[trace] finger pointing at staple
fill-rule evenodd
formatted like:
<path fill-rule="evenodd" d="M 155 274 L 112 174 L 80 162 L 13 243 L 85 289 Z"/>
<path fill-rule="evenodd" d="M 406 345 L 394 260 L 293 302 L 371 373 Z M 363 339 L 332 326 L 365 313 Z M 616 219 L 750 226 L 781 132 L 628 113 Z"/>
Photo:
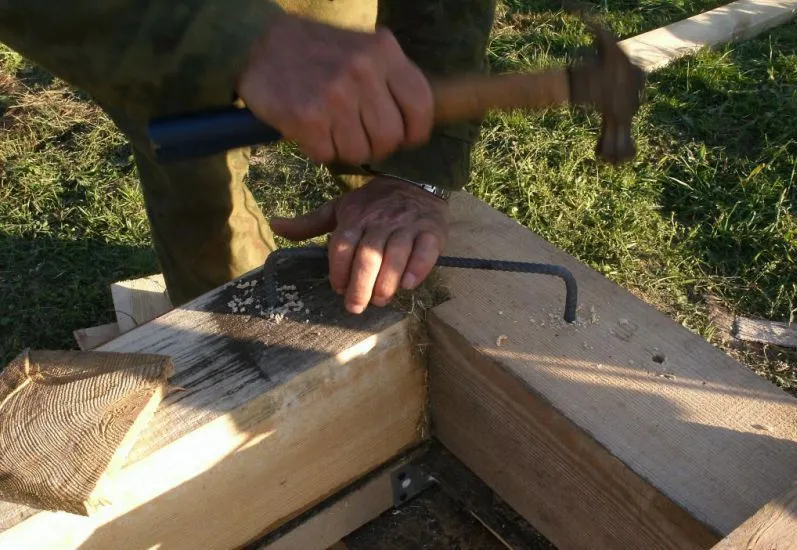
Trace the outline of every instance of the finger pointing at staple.
<path fill-rule="evenodd" d="M 330 283 L 333 289 L 339 294 L 344 294 L 346 291 L 351 271 L 351 266 L 362 235 L 362 230 L 355 228 L 340 229 L 340 228 L 333 233 L 328 246 Z"/>

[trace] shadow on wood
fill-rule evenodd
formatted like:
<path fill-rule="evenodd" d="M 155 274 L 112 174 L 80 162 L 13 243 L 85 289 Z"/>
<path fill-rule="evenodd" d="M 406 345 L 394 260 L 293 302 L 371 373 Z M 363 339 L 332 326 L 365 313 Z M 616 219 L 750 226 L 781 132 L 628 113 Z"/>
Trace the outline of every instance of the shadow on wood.
<path fill-rule="evenodd" d="M 716 546 L 713 550 L 733 550 L 737 549 L 754 550 L 797 550 L 797 483 L 794 483 L 789 491 L 766 505 L 752 517 L 746 521 Z"/>
<path fill-rule="evenodd" d="M 370 308 L 366 315 L 347 315 L 339 298 L 309 265 L 291 272 L 306 309 L 288 313 L 282 320 L 230 312 L 231 297 L 252 287 L 238 288 L 261 277 L 258 270 L 126 334 L 99 348 L 105 351 L 139 351 L 169 355 L 175 364 L 172 390 L 131 452 L 124 469 L 114 479 L 106 499 L 113 504 L 89 518 L 35 511 L 0 502 L 0 548 L 38 547 L 55 548 L 116 548 L 149 546 L 229 548 L 240 545 L 306 509 L 428 435 L 425 427 L 426 377 L 411 339 L 410 320 L 392 309 Z"/>
<path fill-rule="evenodd" d="M 430 312 L 430 393 L 434 433 L 449 449 L 557 546 L 574 548 L 709 547 L 783 491 L 783 485 L 797 470 L 797 400 L 588 267 L 575 260 L 491 208 L 461 193 L 452 199 L 453 222 L 446 254 L 555 263 L 569 267 L 579 282 L 580 321 L 570 326 L 561 321 L 563 285 L 554 278 L 499 272 L 482 273 L 451 269 L 443 272 L 454 298 Z"/>

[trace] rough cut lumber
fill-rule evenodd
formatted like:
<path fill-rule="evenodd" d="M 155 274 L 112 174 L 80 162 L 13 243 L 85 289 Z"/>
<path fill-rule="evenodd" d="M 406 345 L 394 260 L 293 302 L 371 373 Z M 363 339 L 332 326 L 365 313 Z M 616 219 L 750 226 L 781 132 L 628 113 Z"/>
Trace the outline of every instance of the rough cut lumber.
<path fill-rule="evenodd" d="M 434 435 L 555 545 L 564 548 L 708 548 L 783 491 L 784 480 L 792 479 L 797 467 L 797 400 L 594 271 L 491 208 L 463 193 L 451 199 L 453 222 L 446 254 L 555 263 L 568 266 L 580 283 L 581 322 L 567 327 L 561 319 L 565 291 L 559 278 L 523 274 L 446 269 L 441 272 L 454 298 L 430 311 L 430 394 Z"/>
<path fill-rule="evenodd" d="M 674 61 L 688 55 L 693 54 L 706 47 L 711 47 L 733 41 L 749 39 L 765 31 L 790 21 L 797 11 L 797 0 L 740 0 L 654 30 L 633 37 L 620 42 L 620 46 L 632 60 L 646 71 L 651 72 L 662 68 Z"/>
<path fill-rule="evenodd" d="M 117 282 L 111 285 L 111 291 L 119 332 L 125 333 L 152 320 L 164 314 L 172 309 L 172 305 L 168 295 L 162 273 L 137 279 Z"/>
<path fill-rule="evenodd" d="M 391 477 L 388 471 L 371 480 L 354 493 L 339 501 L 320 514 L 311 518 L 298 529 L 287 534 L 279 540 L 257 547 L 261 550 L 338 550 L 345 547 L 339 538 L 349 534 L 376 518 L 392 506 Z M 337 543 L 329 544 L 337 539 Z"/>
<path fill-rule="evenodd" d="M 392 485 L 391 477 L 395 470 L 408 463 L 421 451 L 413 450 L 364 477 L 312 509 L 260 540 L 254 547 L 258 550 L 322 550 L 333 548 L 346 536 L 373 520 L 393 506 Z"/>
<path fill-rule="evenodd" d="M 717 545 L 713 550 L 797 550 L 797 484 L 793 484 L 792 489 L 777 499 L 769 503 Z"/>
<path fill-rule="evenodd" d="M 797 327 L 784 323 L 763 320 L 751 319 L 743 317 L 737 317 L 734 322 L 733 329 L 733 336 L 741 340 L 774 345 L 782 347 L 797 348 Z"/>
<path fill-rule="evenodd" d="M 86 515 L 104 502 L 102 478 L 113 475 L 119 468 L 136 439 L 152 417 L 163 396 L 173 368 L 169 359 L 158 355 L 93 352 L 26 350 L 0 372 L 0 499 L 43 509 Z"/>
<path fill-rule="evenodd" d="M 179 389 L 166 397 L 111 485 L 111 504 L 88 518 L 62 513 L 36 512 L 13 506 L 0 506 L 0 549 L 39 548 L 123 549 L 128 548 L 236 548 L 283 524 L 424 438 L 426 375 L 410 343 L 409 320 L 392 309 L 371 308 L 359 317 L 347 314 L 340 299 L 314 265 L 297 266 L 286 265 L 306 310 L 287 313 L 280 323 L 250 314 L 233 314 L 227 304 L 240 294 L 258 289 L 250 284 L 261 279 L 259 270 L 125 334 L 99 349 L 106 351 L 149 352 L 170 356 L 176 368 L 171 383 Z"/>
<path fill-rule="evenodd" d="M 93 327 L 75 330 L 73 333 L 79 348 L 84 351 L 90 351 L 106 343 L 120 335 L 118 323 L 114 322 Z"/>
<path fill-rule="evenodd" d="M 420 498 L 427 490 L 440 489 L 455 502 L 457 509 L 471 516 L 507 548 L 545 550 L 553 548 L 543 537 L 437 441 L 432 440 L 367 476 L 264 538 L 250 548 L 254 550 L 326 550 L 331 541 L 342 539 L 344 543 L 360 539 L 357 530 L 381 516 L 392 517 L 403 514 L 407 508 L 414 505 L 414 500 L 404 501 L 393 511 L 391 476 L 409 464 L 430 483 L 413 498 Z M 434 547 L 445 544 L 446 538 L 428 541 Z M 407 541 L 395 542 L 396 547 L 409 548 Z M 378 533 L 379 527 L 369 526 Z M 385 547 L 394 547 L 386 542 Z"/>
<path fill-rule="evenodd" d="M 707 300 L 709 320 L 715 329 L 717 334 L 722 342 L 738 345 L 742 341 L 753 342 L 792 348 L 797 348 L 797 326 L 790 324 L 759 319 L 753 319 L 735 316 L 713 296 L 708 296 Z"/>

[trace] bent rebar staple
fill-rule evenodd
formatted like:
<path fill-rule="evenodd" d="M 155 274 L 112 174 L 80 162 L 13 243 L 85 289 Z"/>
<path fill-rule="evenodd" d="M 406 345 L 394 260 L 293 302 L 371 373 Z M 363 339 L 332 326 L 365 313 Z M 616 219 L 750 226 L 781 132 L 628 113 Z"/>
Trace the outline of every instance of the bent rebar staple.
<path fill-rule="evenodd" d="M 576 321 L 577 299 L 578 290 L 576 280 L 570 271 L 565 267 L 558 265 L 526 262 L 440 256 L 435 264 L 440 267 L 446 267 L 501 271 L 557 276 L 564 281 L 566 289 L 564 320 L 569 323 Z M 278 288 L 279 282 L 277 276 L 278 264 L 289 258 L 310 259 L 327 259 L 327 249 L 323 247 L 299 247 L 297 248 L 285 248 L 272 252 L 268 257 L 263 268 L 263 276 L 265 284 L 265 297 L 269 307 L 276 307 L 278 300 Z"/>

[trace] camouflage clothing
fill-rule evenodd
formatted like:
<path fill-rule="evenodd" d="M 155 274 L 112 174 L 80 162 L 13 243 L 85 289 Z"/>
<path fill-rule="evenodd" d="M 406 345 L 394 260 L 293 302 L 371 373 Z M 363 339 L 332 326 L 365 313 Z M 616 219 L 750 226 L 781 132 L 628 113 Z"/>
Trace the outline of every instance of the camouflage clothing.
<path fill-rule="evenodd" d="M 0 0 L 0 41 L 92 96 L 109 114 L 132 143 L 156 250 L 173 303 L 180 304 L 262 264 L 275 245 L 269 226 L 243 180 L 248 170 L 249 149 L 240 149 L 199 160 L 169 165 L 157 164 L 148 149 L 146 122 L 157 116 L 228 105 L 235 100 L 234 86 L 254 39 L 265 31 L 280 9 L 331 24 L 363 30 L 372 29 L 375 21 L 393 30 L 408 56 L 430 75 L 483 71 L 485 49 L 495 10 L 495 0 L 227 0 L 220 2 L 209 0 L 74 0 L 65 4 L 42 0 Z M 375 169 L 456 189 L 467 181 L 471 148 L 481 121 L 437 127 L 428 145 L 411 151 L 403 151 L 376 165 Z M 334 167 L 342 175 L 357 171 Z"/>

